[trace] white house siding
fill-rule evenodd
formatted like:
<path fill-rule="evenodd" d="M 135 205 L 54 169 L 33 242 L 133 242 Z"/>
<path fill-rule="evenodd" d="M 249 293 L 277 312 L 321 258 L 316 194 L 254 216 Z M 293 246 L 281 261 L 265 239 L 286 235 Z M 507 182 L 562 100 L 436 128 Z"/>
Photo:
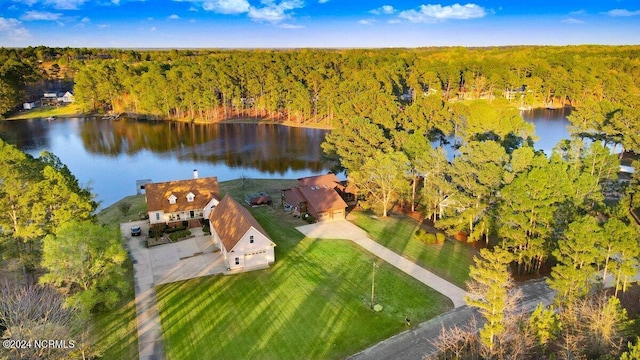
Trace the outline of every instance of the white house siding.
<path fill-rule="evenodd" d="M 210 214 L 215 206 L 217 206 L 219 202 L 216 198 L 212 198 L 212 200 L 208 203 L 206 205 L 203 210 L 203 216 L 205 219 L 209 219 L 210 218 Z"/>
<path fill-rule="evenodd" d="M 233 249 L 227 253 L 223 246 L 220 246 L 228 267 L 231 270 L 237 270 L 248 269 L 258 267 L 267 266 L 275 261 L 274 248 L 274 244 L 264 235 L 252 227 L 245 233 Z M 216 231 L 212 231 L 212 235 L 216 237 L 216 241 L 220 244 L 217 234 L 213 235 Z M 254 242 L 250 242 L 251 236 L 253 236 Z"/>
<path fill-rule="evenodd" d="M 150 211 L 149 214 L 149 220 L 150 224 L 154 224 L 165 223 L 166 221 L 165 216 L 163 211 Z"/>

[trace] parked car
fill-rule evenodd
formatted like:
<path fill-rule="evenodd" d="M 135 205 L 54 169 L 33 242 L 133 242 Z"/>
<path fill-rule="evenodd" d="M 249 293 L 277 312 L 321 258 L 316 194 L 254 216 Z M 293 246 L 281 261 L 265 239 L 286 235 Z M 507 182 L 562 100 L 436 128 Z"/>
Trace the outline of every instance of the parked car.
<path fill-rule="evenodd" d="M 131 228 L 131 235 L 134 236 L 140 236 L 142 234 L 140 226 L 134 226 L 132 227 Z"/>

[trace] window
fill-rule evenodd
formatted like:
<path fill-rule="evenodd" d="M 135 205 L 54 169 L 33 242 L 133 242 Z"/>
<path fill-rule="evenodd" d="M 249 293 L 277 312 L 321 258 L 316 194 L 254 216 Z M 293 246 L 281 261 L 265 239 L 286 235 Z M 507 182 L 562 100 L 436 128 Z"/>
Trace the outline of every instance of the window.
<path fill-rule="evenodd" d="M 190 212 L 190 218 L 194 218 L 195 217 L 195 213 L 192 209 Z"/>
<path fill-rule="evenodd" d="M 171 194 L 168 198 L 170 204 L 174 204 L 176 203 L 177 197 L 175 195 Z"/>
<path fill-rule="evenodd" d="M 236 257 L 235 260 L 235 265 L 239 265 L 240 264 L 239 257 Z"/>
<path fill-rule="evenodd" d="M 191 192 L 189 192 L 186 196 L 186 198 L 188 202 L 192 202 L 194 201 L 195 195 Z"/>
<path fill-rule="evenodd" d="M 254 236 L 252 235 L 250 235 L 250 239 L 249 237 L 250 243 L 254 243 Z"/>
<path fill-rule="evenodd" d="M 160 213 L 156 212 L 155 217 L 156 217 L 156 221 L 159 221 L 160 219 Z"/>

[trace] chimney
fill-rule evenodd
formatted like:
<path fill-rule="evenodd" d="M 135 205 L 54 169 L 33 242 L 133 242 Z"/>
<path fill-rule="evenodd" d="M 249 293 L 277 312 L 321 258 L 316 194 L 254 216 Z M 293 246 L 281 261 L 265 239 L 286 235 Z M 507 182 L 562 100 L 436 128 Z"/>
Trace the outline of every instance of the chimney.
<path fill-rule="evenodd" d="M 198 171 L 199 170 L 195 169 L 193 171 L 193 177 L 194 179 L 198 179 L 199 175 L 198 177 Z"/>

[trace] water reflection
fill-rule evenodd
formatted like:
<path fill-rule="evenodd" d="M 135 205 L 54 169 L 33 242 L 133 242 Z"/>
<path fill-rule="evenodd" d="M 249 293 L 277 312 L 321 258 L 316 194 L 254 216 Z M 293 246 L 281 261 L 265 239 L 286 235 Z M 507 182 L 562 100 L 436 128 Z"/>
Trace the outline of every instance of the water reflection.
<path fill-rule="evenodd" d="M 48 133 L 51 125 L 46 121 L 38 119 L 34 120 L 6 121 L 0 122 L 0 136 L 4 141 L 15 145 L 21 150 L 29 152 L 36 149 L 38 152 L 42 149 L 49 149 Z"/>
<path fill-rule="evenodd" d="M 160 157 L 189 161 L 202 161 L 214 164 L 222 163 L 230 167 L 247 167 L 270 173 L 283 173 L 289 170 L 301 170 L 322 171 L 326 168 L 321 159 L 321 144 L 326 134 L 325 130 L 298 128 L 289 128 L 277 125 L 255 124 L 213 124 L 205 125 L 185 123 L 165 122 L 83 120 L 80 127 L 80 136 L 87 152 L 115 157 L 124 154 L 131 156 L 147 150 Z"/>
<path fill-rule="evenodd" d="M 139 179 L 151 179 L 155 182 L 190 178 L 193 169 L 198 169 L 201 176 L 217 176 L 220 181 L 235 179 L 244 176 L 251 178 L 297 178 L 327 172 L 329 167 L 322 162 L 321 146 L 327 131 L 314 129 L 290 128 L 274 125 L 240 124 L 220 124 L 204 125 L 164 122 L 112 121 L 97 119 L 60 119 L 49 122 L 45 120 L 0 121 L 0 136 L 5 141 L 36 157 L 44 149 L 56 154 L 80 181 L 81 185 L 90 187 L 104 207 L 136 191 L 135 181 Z"/>
<path fill-rule="evenodd" d="M 535 124 L 535 132 L 538 137 L 534 148 L 543 150 L 549 157 L 555 147 L 560 140 L 571 138 L 567 127 L 571 125 L 566 117 L 571 114 L 571 108 L 566 107 L 553 110 L 543 108 L 539 108 L 528 111 L 522 111 L 521 114 L 525 121 Z"/>

